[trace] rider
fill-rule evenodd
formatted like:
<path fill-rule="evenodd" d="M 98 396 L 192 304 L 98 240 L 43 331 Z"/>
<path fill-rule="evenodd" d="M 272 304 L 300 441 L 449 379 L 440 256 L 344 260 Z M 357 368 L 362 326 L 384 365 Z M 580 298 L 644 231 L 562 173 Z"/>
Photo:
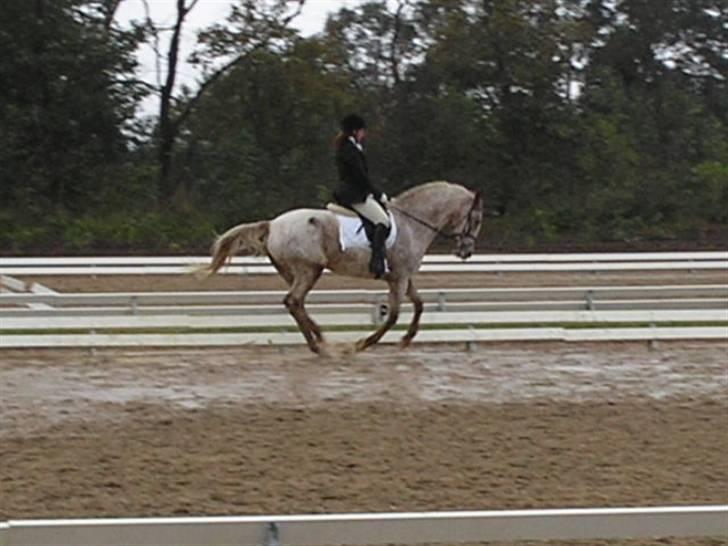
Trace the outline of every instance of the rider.
<path fill-rule="evenodd" d="M 369 269 L 377 279 L 385 273 L 385 241 L 390 223 L 389 218 L 383 203 L 386 201 L 386 195 L 369 181 L 367 163 L 362 144 L 366 136 L 366 124 L 363 118 L 356 114 L 349 114 L 341 120 L 340 131 L 335 140 L 336 162 L 341 184 L 334 193 L 334 199 L 338 204 L 353 209 L 361 216 L 371 221 L 374 226 L 373 235 L 371 243 L 372 251 Z"/>

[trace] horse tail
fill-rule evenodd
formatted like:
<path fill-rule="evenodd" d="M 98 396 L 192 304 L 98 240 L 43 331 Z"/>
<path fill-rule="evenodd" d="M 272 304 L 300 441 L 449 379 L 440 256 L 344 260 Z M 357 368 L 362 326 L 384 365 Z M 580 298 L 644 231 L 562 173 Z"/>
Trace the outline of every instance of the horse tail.
<path fill-rule="evenodd" d="M 228 260 L 237 254 L 261 256 L 267 254 L 267 241 L 270 223 L 269 221 L 258 221 L 260 222 L 241 224 L 230 229 L 218 237 L 213 244 L 211 249 L 212 261 L 210 265 L 200 268 L 197 272 L 198 277 L 204 278 L 213 274 L 223 267 Z"/>

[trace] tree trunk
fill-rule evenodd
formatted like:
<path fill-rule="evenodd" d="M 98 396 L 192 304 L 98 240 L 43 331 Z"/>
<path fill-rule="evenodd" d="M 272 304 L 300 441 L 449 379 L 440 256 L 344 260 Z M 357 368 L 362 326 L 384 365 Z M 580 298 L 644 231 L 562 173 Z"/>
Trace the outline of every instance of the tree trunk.
<path fill-rule="evenodd" d="M 177 135 L 176 124 L 172 117 L 172 101 L 177 71 L 179 56 L 180 38 L 186 16 L 198 1 L 194 0 L 187 6 L 184 0 L 177 0 L 177 17 L 174 25 L 167 55 L 167 72 L 165 82 L 161 89 L 160 100 L 158 154 L 159 173 L 158 186 L 158 203 L 169 203 L 176 189 L 170 175 L 175 141 Z"/>

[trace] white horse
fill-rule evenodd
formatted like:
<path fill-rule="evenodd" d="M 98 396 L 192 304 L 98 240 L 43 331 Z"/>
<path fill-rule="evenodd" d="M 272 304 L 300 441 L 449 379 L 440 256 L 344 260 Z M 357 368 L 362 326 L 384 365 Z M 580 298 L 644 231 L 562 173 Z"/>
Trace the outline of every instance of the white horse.
<path fill-rule="evenodd" d="M 327 210 L 297 209 L 282 214 L 271 220 L 237 225 L 218 237 L 212 248 L 212 263 L 202 271 L 208 275 L 215 273 L 235 254 L 267 255 L 290 288 L 283 302 L 297 323 L 311 350 L 318 353 L 323 342 L 322 330 L 309 316 L 304 306 L 305 298 L 326 268 L 337 274 L 356 277 L 373 278 L 368 269 L 370 251 L 367 247 L 342 250 L 339 240 L 339 223 L 335 214 Z M 373 334 L 356 342 L 356 350 L 363 350 L 375 343 L 397 322 L 401 300 L 407 295 L 414 305 L 413 319 L 401 342 L 403 348 L 408 346 L 417 333 L 423 304 L 411 279 L 418 270 L 425 252 L 438 234 L 451 238 L 456 242 L 455 255 L 465 260 L 472 255 L 482 221 L 483 205 L 480 195 L 460 185 L 446 182 L 430 182 L 410 189 L 390 201 L 389 206 L 397 225 L 397 239 L 386 255 L 389 269 L 383 278 L 389 285 L 389 309 L 386 321 Z"/>

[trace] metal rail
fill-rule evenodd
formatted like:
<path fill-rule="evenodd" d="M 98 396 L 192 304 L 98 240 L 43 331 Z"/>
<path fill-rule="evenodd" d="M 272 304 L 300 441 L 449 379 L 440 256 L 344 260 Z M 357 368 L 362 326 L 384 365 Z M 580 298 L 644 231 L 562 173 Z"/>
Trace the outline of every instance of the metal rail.
<path fill-rule="evenodd" d="M 621 339 L 728 339 L 728 296 L 728 285 L 555 288 L 519 288 L 423 290 L 422 297 L 428 303 L 421 323 L 429 330 L 422 331 L 417 341 L 442 342 L 528 339 L 573 341 Z M 36 293 L 0 293 L 0 347 L 114 346 L 125 345 L 188 345 L 295 344 L 302 342 L 301 335 L 290 332 L 296 325 L 281 304 L 284 291 L 143 293 L 93 293 L 65 294 L 43 291 Z M 345 327 L 349 332 L 327 332 L 327 340 L 352 342 L 380 322 L 386 314 L 386 294 L 381 291 L 359 290 L 312 291 L 309 306 L 310 313 L 324 327 Z M 411 305 L 404 305 L 399 322 L 405 325 L 411 318 Z M 573 330 L 559 326 L 574 323 L 590 325 L 589 329 Z M 385 343 L 397 341 L 398 333 L 383 338 Z M 238 333 L 223 333 L 230 328 L 249 329 Z"/>
<path fill-rule="evenodd" d="M 595 308 L 601 301 L 676 300 L 688 299 L 701 300 L 728 300 L 728 285 L 706 285 L 611 286 L 571 287 L 497 288 L 475 288 L 421 289 L 419 293 L 424 302 L 438 305 L 440 310 L 445 310 L 452 303 L 499 302 L 552 302 L 575 301 L 583 302 L 586 308 Z M 279 305 L 285 296 L 285 291 L 262 291 L 153 292 L 97 293 L 36 293 L 24 292 L 0 294 L 0 306 L 47 304 L 55 307 L 116 306 L 139 308 L 146 306 L 257 305 Z M 383 290 L 314 290 L 307 296 L 307 304 L 374 304 L 387 296 L 387 292 Z"/>
<path fill-rule="evenodd" d="M 603 253 L 531 253 L 475 254 L 469 259 L 469 263 L 559 262 L 639 261 L 728 260 L 728 251 L 699 251 L 697 252 L 647 252 Z M 11 266 L 50 266 L 73 265 L 87 266 L 102 265 L 203 265 L 209 263 L 210 256 L 97 256 L 85 257 L 0 257 L 0 267 Z M 242 265 L 270 264 L 266 257 L 235 256 L 231 260 L 233 264 Z M 436 263 L 461 262 L 459 258 L 446 254 L 429 254 L 424 257 L 423 263 Z"/>
<path fill-rule="evenodd" d="M 611 271 L 728 270 L 728 251 L 707 252 L 603 253 L 561 254 L 475 254 L 467 263 L 449 255 L 428 255 L 424 257 L 421 271 L 425 273 L 528 272 L 578 272 Z M 198 266 L 209 264 L 209 257 L 199 256 L 172 256 L 166 257 L 151 256 L 147 257 L 54 257 L 0 258 L 0 274 L 30 276 L 75 275 L 129 275 L 186 274 Z M 251 257 L 236 257 L 220 272 L 228 274 L 274 274 L 275 270 L 267 258 Z"/>
<path fill-rule="evenodd" d="M 0 525 L 0 546 L 160 546 L 164 545 L 187 546 L 352 546 L 374 545 L 539 540 L 605 539 L 660 537 L 728 537 L 728 505 L 704 506 L 489 511 L 310 515 L 281 515 L 238 517 L 119 519 L 10 521 Z"/>
<path fill-rule="evenodd" d="M 523 341 L 546 342 L 633 341 L 646 341 L 650 343 L 673 340 L 703 340 L 728 341 L 728 327 L 684 326 L 625 327 L 593 328 L 525 327 L 483 329 L 463 327 L 457 329 L 421 330 L 416 339 L 416 343 L 464 343 L 467 349 L 480 342 L 506 342 Z M 165 334 L 135 333 L 107 333 L 95 332 L 84 334 L 53 334 L 39 333 L 16 335 L 0 335 L 0 348 L 35 348 L 142 347 L 264 346 L 283 345 L 303 345 L 304 339 L 299 332 L 270 332 L 252 333 L 169 333 Z M 372 328 L 325 332 L 327 343 L 352 343 L 371 333 Z M 379 343 L 396 345 L 402 336 L 402 331 L 389 331 Z"/>
<path fill-rule="evenodd" d="M 296 327 L 294 319 L 289 314 L 264 314 L 254 312 L 249 314 L 214 316 L 180 315 L 135 315 L 119 316 L 23 317 L 3 318 L 0 327 L 0 332 L 14 331 L 75 330 L 96 331 L 111 330 L 188 329 L 192 330 L 234 328 L 276 329 Z M 459 325 L 465 327 L 478 325 L 517 324 L 521 325 L 538 324 L 568 324 L 644 323 L 654 325 L 676 323 L 728 323 L 728 309 L 688 310 L 666 310 L 612 311 L 503 311 L 495 313 L 485 312 L 446 312 L 423 314 L 420 324 L 447 327 Z M 375 325 L 379 320 L 371 312 L 355 313 L 312 313 L 314 319 L 323 327 L 355 327 L 364 328 Z M 403 325 L 411 320 L 411 313 L 401 313 L 400 318 Z"/>

